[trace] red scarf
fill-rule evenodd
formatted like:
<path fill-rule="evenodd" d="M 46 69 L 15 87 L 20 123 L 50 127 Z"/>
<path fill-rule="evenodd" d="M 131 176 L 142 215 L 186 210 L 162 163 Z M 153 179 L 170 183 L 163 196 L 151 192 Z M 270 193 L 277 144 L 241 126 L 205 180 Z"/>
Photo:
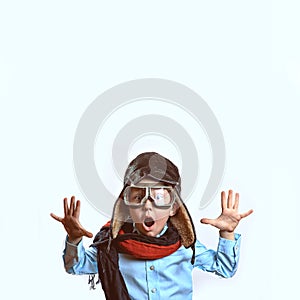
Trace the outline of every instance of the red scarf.
<path fill-rule="evenodd" d="M 175 252 L 181 245 L 180 239 L 175 244 L 165 245 L 153 244 L 136 240 L 130 239 L 126 239 L 118 242 L 118 248 L 119 252 L 129 254 L 139 259 L 149 260 L 153 260 L 161 258 L 169 255 Z M 121 236 L 126 233 L 121 229 L 119 235 Z"/>

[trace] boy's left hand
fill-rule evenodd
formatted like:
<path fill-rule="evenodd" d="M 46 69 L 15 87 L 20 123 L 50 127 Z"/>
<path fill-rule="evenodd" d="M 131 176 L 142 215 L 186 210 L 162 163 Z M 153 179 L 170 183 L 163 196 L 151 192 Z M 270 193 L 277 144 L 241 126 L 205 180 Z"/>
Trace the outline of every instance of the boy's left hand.
<path fill-rule="evenodd" d="M 246 217 L 250 215 L 253 211 L 252 209 L 244 213 L 238 213 L 239 199 L 239 195 L 240 194 L 236 193 L 233 202 L 233 191 L 229 190 L 227 198 L 226 193 L 222 190 L 221 197 L 221 202 L 222 210 L 221 214 L 218 218 L 214 219 L 210 219 L 206 218 L 201 219 L 200 222 L 204 224 L 209 224 L 216 227 L 220 230 L 220 235 L 226 238 L 228 236 L 233 236 L 234 231 L 238 224 L 241 219 Z"/>

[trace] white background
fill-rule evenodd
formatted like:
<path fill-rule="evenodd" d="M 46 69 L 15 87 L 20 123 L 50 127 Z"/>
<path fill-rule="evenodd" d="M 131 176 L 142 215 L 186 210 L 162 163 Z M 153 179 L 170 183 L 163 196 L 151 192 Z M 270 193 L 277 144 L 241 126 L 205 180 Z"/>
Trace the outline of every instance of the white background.
<path fill-rule="evenodd" d="M 281 299 L 289 293 L 288 299 L 298 299 L 298 223 L 299 197 L 296 188 L 299 178 L 299 108 L 300 82 L 299 1 L 293 1 L 93 1 L 12 1 L 0 3 L 0 43 L 1 201 L 0 217 L 1 299 L 30 299 L 36 297 L 44 299 L 104 299 L 101 289 L 90 291 L 86 283 L 88 278 L 71 276 L 64 272 L 61 256 L 65 234 L 61 226 L 49 217 L 50 211 L 62 215 L 62 198 L 73 194 L 82 200 L 82 224 L 95 233 L 107 219 L 97 212 L 83 196 L 74 176 L 72 152 L 74 134 L 80 118 L 87 106 L 100 94 L 119 83 L 133 79 L 153 77 L 173 80 L 186 85 L 199 94 L 213 110 L 223 130 L 227 151 L 226 170 L 221 189 L 233 188 L 241 193 L 241 212 L 253 208 L 255 212 L 240 224 L 238 230 L 243 236 L 239 271 L 232 279 L 222 280 L 204 272 L 195 272 L 195 299 Z M 219 212 L 219 197 L 207 209 L 192 212 L 200 240 L 212 248 L 216 246 L 218 234 L 216 229 L 197 223 L 201 217 L 216 217 Z M 84 240 L 87 246 L 92 241 Z"/>

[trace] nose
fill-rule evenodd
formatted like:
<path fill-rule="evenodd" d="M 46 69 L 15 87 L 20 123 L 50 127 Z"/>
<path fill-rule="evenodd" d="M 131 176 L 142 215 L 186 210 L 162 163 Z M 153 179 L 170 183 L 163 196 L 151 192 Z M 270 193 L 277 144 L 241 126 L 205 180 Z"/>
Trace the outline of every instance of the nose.
<path fill-rule="evenodd" d="M 152 204 L 153 200 L 149 197 L 148 197 L 144 205 L 145 210 L 152 210 Z"/>

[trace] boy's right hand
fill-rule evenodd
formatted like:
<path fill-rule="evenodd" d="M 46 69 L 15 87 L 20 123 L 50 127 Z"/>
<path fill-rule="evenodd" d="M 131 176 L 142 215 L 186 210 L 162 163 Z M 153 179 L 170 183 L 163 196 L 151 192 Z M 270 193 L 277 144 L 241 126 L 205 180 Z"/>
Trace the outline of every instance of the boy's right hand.
<path fill-rule="evenodd" d="M 79 221 L 80 211 L 80 202 L 78 199 L 75 203 L 75 198 L 76 197 L 72 196 L 70 202 L 70 207 L 68 204 L 68 199 L 64 197 L 64 216 L 63 218 L 59 217 L 52 213 L 50 214 L 52 218 L 62 223 L 64 227 L 68 234 L 68 240 L 70 243 L 77 244 L 81 241 L 82 237 L 85 236 L 89 238 L 93 238 L 93 234 L 83 228 Z"/>

